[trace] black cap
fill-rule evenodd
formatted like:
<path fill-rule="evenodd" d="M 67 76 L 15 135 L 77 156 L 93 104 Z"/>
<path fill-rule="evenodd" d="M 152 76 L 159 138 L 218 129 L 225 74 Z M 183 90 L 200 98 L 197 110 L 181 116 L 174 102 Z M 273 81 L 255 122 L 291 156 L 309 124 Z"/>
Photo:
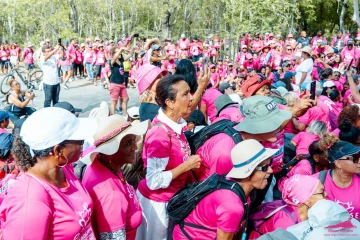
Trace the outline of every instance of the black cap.
<path fill-rule="evenodd" d="M 190 116 L 187 121 L 189 123 L 191 122 L 195 124 L 196 126 L 207 125 L 205 121 L 205 119 L 204 115 L 201 111 L 197 110 L 194 110 L 194 111 Z"/>
<path fill-rule="evenodd" d="M 360 146 L 356 146 L 348 142 L 344 141 L 339 141 L 329 148 L 328 152 L 328 156 L 331 163 L 334 163 L 335 160 L 338 160 L 344 157 L 344 156 L 348 156 L 359 152 L 360 150 Z"/>
<path fill-rule="evenodd" d="M 68 102 L 64 101 L 65 102 L 59 102 L 53 106 L 56 107 L 62 108 L 71 112 L 71 113 L 82 112 L 82 109 L 74 108 L 73 105 Z"/>
<path fill-rule="evenodd" d="M 199 39 L 198 38 L 196 34 L 193 38 L 195 40 Z"/>
<path fill-rule="evenodd" d="M 251 68 L 247 68 L 247 72 L 249 73 L 253 71 L 255 69 Z"/>

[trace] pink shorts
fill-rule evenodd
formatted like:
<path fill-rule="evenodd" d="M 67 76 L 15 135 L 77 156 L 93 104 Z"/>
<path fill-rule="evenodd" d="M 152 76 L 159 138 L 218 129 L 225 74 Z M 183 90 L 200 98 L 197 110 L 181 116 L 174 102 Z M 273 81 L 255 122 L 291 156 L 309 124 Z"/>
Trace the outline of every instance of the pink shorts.
<path fill-rule="evenodd" d="M 128 98 L 128 95 L 127 90 L 125 86 L 125 83 L 121 84 L 119 84 L 111 83 L 109 87 L 110 95 L 112 100 L 116 101 L 120 98 L 124 98 L 122 99 Z"/>

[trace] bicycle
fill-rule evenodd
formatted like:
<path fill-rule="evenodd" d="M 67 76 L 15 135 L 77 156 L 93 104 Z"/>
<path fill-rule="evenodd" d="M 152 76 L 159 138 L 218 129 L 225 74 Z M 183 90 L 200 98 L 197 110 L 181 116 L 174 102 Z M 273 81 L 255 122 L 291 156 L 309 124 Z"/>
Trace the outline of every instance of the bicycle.
<path fill-rule="evenodd" d="M 13 68 L 11 73 L 7 74 L 2 80 L 0 85 L 0 89 L 1 93 L 5 95 L 8 94 L 11 89 L 9 85 L 8 86 L 8 82 L 11 78 L 15 79 L 16 75 L 19 78 L 15 80 L 19 80 L 24 83 L 28 90 L 29 89 L 36 89 L 36 85 L 38 88 L 42 80 L 43 74 L 44 73 L 40 70 L 36 70 L 30 74 L 29 79 L 28 81 L 25 76 L 24 77 L 22 72 L 18 69 L 17 68 Z"/>

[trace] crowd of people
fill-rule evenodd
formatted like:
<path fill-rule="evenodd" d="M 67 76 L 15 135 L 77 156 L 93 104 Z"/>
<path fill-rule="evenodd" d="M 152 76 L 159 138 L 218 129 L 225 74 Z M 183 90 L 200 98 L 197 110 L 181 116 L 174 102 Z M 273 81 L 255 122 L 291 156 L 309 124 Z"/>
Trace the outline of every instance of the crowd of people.
<path fill-rule="evenodd" d="M 177 43 L 168 38 L 162 43 L 157 38 L 141 41 L 137 33 L 116 42 L 112 40 L 88 39 L 82 45 L 76 40 L 58 42 L 53 48 L 48 41 L 42 41 L 37 63 L 43 71 L 44 108 L 36 111 L 25 106 L 34 97 L 33 93 L 20 91 L 20 85 L 13 79 L 9 84 L 13 91 L 6 97 L 16 111 L 22 111 L 25 118 L 13 117 L 6 111 L 0 111 L 0 206 L 1 234 L 3 239 L 136 239 L 140 240 L 185 239 L 360 239 L 360 104 L 359 82 L 360 30 L 354 34 L 338 32 L 334 39 L 326 39 L 320 30 L 310 39 L 303 30 L 297 40 L 289 33 L 283 41 L 282 35 L 270 33 L 252 35 L 245 33 L 240 36 L 238 53 L 233 57 L 224 55 L 221 50 L 224 43 L 219 36 L 202 41 L 197 35 L 189 39 L 183 33 Z M 81 111 L 67 102 L 59 102 L 60 87 L 68 88 L 67 82 L 85 76 L 96 85 L 97 80 L 110 92 L 111 104 L 104 102 L 92 110 L 87 118 L 79 118 L 77 113 Z M 139 94 L 139 107 L 128 109 L 128 87 L 136 87 Z M 174 205 L 182 195 L 187 194 L 186 202 L 175 209 L 181 212 L 191 209 L 183 216 L 171 214 Z M 227 184 L 212 185 L 213 178 Z M 123 113 L 115 114 L 119 102 Z M 8 130 L 10 119 L 14 124 L 12 132 Z M 212 189 L 201 195 L 198 190 Z"/>

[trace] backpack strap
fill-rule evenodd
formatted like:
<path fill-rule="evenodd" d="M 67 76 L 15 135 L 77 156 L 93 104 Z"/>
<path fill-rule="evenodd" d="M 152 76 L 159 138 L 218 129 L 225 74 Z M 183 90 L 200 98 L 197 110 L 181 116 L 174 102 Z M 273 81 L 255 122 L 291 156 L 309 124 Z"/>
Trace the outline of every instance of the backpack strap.
<path fill-rule="evenodd" d="M 316 173 L 316 170 L 315 165 L 313 161 L 314 160 L 306 159 L 310 164 L 312 169 L 312 175 Z"/>
<path fill-rule="evenodd" d="M 280 211 L 282 211 L 286 213 L 292 220 L 294 223 L 295 224 L 299 223 L 298 222 L 298 219 L 296 210 L 293 208 L 287 205 L 286 206 L 280 209 Z"/>
<path fill-rule="evenodd" d="M 328 170 L 324 170 L 320 172 L 318 178 L 322 184 L 324 184 L 327 174 Z"/>

